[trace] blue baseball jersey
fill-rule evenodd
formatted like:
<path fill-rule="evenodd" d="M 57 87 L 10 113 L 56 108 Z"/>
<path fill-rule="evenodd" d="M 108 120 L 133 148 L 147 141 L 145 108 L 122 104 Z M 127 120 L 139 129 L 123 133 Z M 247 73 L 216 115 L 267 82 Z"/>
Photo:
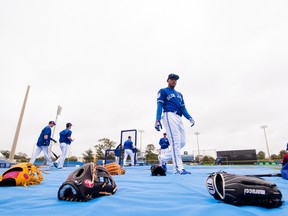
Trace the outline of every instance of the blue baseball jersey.
<path fill-rule="evenodd" d="M 67 128 L 63 130 L 58 134 L 60 135 L 59 142 L 62 143 L 71 144 L 71 140 L 68 139 L 68 137 L 71 137 L 72 133 L 72 131 Z"/>
<path fill-rule="evenodd" d="M 124 149 L 131 149 L 132 151 L 133 147 L 133 142 L 132 141 L 128 139 L 128 141 L 127 139 L 124 143 Z"/>
<path fill-rule="evenodd" d="M 163 111 L 166 112 L 174 112 L 181 116 L 183 115 L 188 119 L 192 118 L 191 117 L 185 107 L 185 104 L 184 99 L 181 93 L 172 88 L 167 87 L 159 90 L 158 93 L 157 101 L 158 107 L 156 117 L 157 121 L 161 119 L 162 109 L 163 107 Z"/>
<path fill-rule="evenodd" d="M 49 126 L 47 126 L 42 130 L 37 142 L 37 146 L 43 146 L 48 145 L 49 147 L 51 136 L 51 127 Z M 49 137 L 46 139 L 44 139 L 45 134 L 46 135 Z"/>
<path fill-rule="evenodd" d="M 167 149 L 169 147 L 169 143 L 168 138 L 166 138 L 162 137 L 159 141 L 159 145 L 161 146 L 161 149 Z"/>

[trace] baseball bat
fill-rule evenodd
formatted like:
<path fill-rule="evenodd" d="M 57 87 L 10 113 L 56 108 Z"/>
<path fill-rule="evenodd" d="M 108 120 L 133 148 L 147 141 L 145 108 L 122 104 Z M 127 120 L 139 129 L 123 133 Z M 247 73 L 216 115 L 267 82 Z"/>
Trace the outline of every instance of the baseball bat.
<path fill-rule="evenodd" d="M 247 175 L 245 176 L 256 177 L 282 177 L 282 174 L 280 173 L 271 173 L 269 174 L 261 174 L 251 175 Z"/>
<path fill-rule="evenodd" d="M 59 157 L 50 149 L 51 153 L 53 154 L 56 159 L 56 161 Z"/>

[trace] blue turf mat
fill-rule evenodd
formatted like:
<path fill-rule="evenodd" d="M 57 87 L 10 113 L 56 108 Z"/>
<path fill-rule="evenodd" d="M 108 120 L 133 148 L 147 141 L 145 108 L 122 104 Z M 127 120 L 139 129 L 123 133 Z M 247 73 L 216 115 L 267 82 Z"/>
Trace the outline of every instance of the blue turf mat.
<path fill-rule="evenodd" d="M 138 166 L 134 167 L 127 167 L 125 175 L 117 176 L 113 176 L 118 186 L 118 190 L 114 195 L 97 198 L 85 203 L 59 201 L 57 195 L 58 189 L 65 180 L 76 168 L 70 167 L 63 170 L 48 170 L 44 177 L 44 181 L 37 185 L 26 187 L 0 187 L 0 216 L 13 215 L 82 215 L 109 215 L 126 216 L 135 215 L 139 216 L 160 215 L 180 215 L 178 216 L 191 215 L 195 216 L 224 215 L 258 216 L 273 215 L 281 216 L 287 215 L 288 209 L 287 203 L 288 195 L 288 181 L 280 177 L 264 177 L 269 181 L 275 182 L 282 193 L 285 203 L 280 208 L 270 209 L 252 206 L 248 206 L 238 207 L 220 202 L 214 199 L 208 192 L 205 184 L 206 178 L 209 173 L 222 170 L 230 173 L 250 175 L 248 174 L 255 174 L 280 173 L 280 167 L 264 166 L 186 166 L 185 168 L 193 173 L 190 175 L 172 175 L 172 167 L 168 165 L 168 171 L 167 176 L 151 176 L 150 170 L 150 166 Z M 7 169 L 0 168 L 0 175 Z"/>

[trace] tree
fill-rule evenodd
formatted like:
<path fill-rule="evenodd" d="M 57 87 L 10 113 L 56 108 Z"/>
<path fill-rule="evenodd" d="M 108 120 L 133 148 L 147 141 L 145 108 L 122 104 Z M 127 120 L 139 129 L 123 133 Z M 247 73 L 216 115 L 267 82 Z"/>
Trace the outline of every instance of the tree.
<path fill-rule="evenodd" d="M 271 160 L 274 160 L 278 159 L 278 155 L 274 154 L 273 154 L 270 156 Z"/>
<path fill-rule="evenodd" d="M 17 162 L 28 162 L 27 154 L 25 153 L 20 152 L 14 156 L 14 160 L 15 158 Z"/>
<path fill-rule="evenodd" d="M 7 159 L 8 159 L 10 155 L 10 151 L 6 150 L 1 150 L 1 152 L 6 158 Z"/>
<path fill-rule="evenodd" d="M 202 162 L 204 164 L 214 164 L 215 160 L 212 156 L 204 156 Z"/>
<path fill-rule="evenodd" d="M 259 151 L 257 155 L 257 160 L 264 160 L 265 158 L 265 152 L 263 151 Z"/>
<path fill-rule="evenodd" d="M 116 143 L 115 141 L 111 141 L 111 140 L 107 138 L 103 138 L 98 140 L 99 143 L 98 144 L 94 146 L 96 151 L 96 158 L 101 160 L 105 159 L 105 150 L 107 149 L 111 149 L 115 147 Z M 109 153 L 108 155 L 108 159 L 114 159 L 114 155 L 113 153 Z"/>
<path fill-rule="evenodd" d="M 94 160 L 93 152 L 91 148 L 90 148 L 87 150 L 82 154 L 83 156 L 84 163 L 87 163 L 95 161 Z"/>
<path fill-rule="evenodd" d="M 65 161 L 76 162 L 78 161 L 78 158 L 76 156 L 72 156 L 67 158 L 66 157 Z"/>
<path fill-rule="evenodd" d="M 283 159 L 284 156 L 286 152 L 285 150 L 281 150 L 279 153 L 279 157 L 278 155 L 279 159 Z"/>
<path fill-rule="evenodd" d="M 20 153 L 15 154 L 14 159 L 18 162 L 25 162 L 29 161 L 28 157 L 26 153 L 18 152 Z M 1 152 L 6 158 L 7 159 L 8 159 L 10 155 L 10 151 L 6 150 L 1 150 Z"/>
<path fill-rule="evenodd" d="M 145 155 L 146 153 L 146 161 L 154 162 L 156 161 L 157 163 L 158 159 L 158 154 L 156 153 L 156 149 L 154 145 L 152 144 L 148 144 L 146 148 Z"/>

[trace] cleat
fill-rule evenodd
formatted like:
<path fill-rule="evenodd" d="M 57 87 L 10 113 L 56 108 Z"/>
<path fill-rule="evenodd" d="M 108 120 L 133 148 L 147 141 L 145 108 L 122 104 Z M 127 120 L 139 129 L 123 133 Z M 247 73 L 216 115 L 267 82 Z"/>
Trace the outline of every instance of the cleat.
<path fill-rule="evenodd" d="M 192 174 L 190 173 L 192 172 L 187 171 L 184 169 L 182 169 L 180 173 L 180 175 Z"/>

